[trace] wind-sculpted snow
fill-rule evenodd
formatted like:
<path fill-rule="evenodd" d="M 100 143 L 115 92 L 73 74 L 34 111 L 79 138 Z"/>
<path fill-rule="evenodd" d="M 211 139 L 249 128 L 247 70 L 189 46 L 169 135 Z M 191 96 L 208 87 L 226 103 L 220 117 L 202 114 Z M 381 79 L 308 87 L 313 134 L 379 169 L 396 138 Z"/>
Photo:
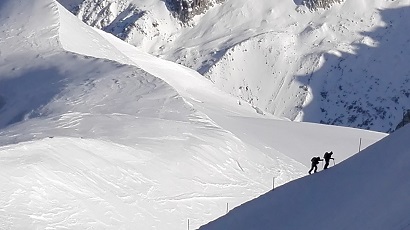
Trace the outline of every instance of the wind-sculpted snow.
<path fill-rule="evenodd" d="M 256 194 L 268 190 L 269 186 L 250 174 L 251 167 L 261 168 L 257 165 L 249 165 L 246 160 L 232 156 L 223 160 L 223 156 L 212 154 L 219 152 L 214 146 L 221 146 L 214 140 L 199 141 L 198 132 L 192 131 L 192 135 L 186 137 L 192 144 L 177 137 L 140 137 L 139 141 L 135 139 L 137 146 L 145 146 L 150 148 L 126 146 L 104 141 L 82 138 L 65 138 L 55 137 L 33 142 L 27 142 L 1 148 L 0 152 L 1 164 L 1 195 L 0 202 L 3 208 L 0 212 L 0 227 L 5 228 L 20 228 L 33 227 L 37 228 L 54 227 L 77 228 L 120 228 L 131 229 L 136 227 L 143 229 L 178 229 L 185 226 L 187 218 L 191 218 L 191 227 L 198 226 L 224 213 L 227 202 L 232 207 L 250 194 Z M 168 132 L 174 128 L 168 124 Z M 205 150 L 210 154 L 200 154 Z M 161 146 L 168 146 L 164 150 Z M 215 143 L 207 146 L 206 143 Z"/>
<path fill-rule="evenodd" d="M 7 49 L 1 49 L 0 54 L 3 58 L 8 55 L 12 56 L 23 53 L 27 50 L 37 49 L 38 50 L 50 50 L 51 47 L 55 49 L 59 45 L 58 36 L 58 15 L 57 4 L 52 1 L 46 1 L 39 3 L 32 1 L 18 0 L 14 1 L 4 0 L 0 6 L 0 19 L 2 23 L 0 24 L 1 38 L 1 46 L 7 46 Z M 32 20 L 34 15 L 35 15 L 36 20 Z"/>
<path fill-rule="evenodd" d="M 35 0 L 26 5 L 23 1 L 7 0 L 1 6 L 2 33 L 1 37 L 0 93 L 2 106 L 0 110 L 0 181 L 1 193 L 0 228 L 103 228 L 180 229 L 186 226 L 187 219 L 191 219 L 191 227 L 197 227 L 223 214 L 228 203 L 231 208 L 272 188 L 272 176 L 278 185 L 302 176 L 306 166 L 273 149 L 268 155 L 218 125 L 191 103 L 206 104 L 206 108 L 215 112 L 226 107 L 227 113 L 254 114 L 237 104 L 237 100 L 206 85 L 201 87 L 206 91 L 199 91 L 201 79 L 189 73 L 193 71 L 168 62 L 164 70 L 155 71 L 156 59 L 148 55 L 139 55 L 147 62 L 144 66 L 154 73 L 162 73 L 171 83 L 174 74 L 193 78 L 177 90 L 161 79 L 136 66 L 135 61 L 94 30 L 76 22 L 54 1 Z M 183 90 L 194 87 L 197 93 Z M 185 93 L 183 98 L 178 92 Z M 10 15 L 3 12 L 16 13 Z"/>

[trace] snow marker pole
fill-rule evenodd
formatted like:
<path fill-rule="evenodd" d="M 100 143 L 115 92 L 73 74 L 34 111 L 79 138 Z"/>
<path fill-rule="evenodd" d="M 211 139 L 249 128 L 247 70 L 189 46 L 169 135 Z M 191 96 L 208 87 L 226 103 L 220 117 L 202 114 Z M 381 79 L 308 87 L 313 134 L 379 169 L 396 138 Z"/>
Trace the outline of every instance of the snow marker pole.
<path fill-rule="evenodd" d="M 360 138 L 359 145 L 359 151 L 360 153 L 361 149 L 362 138 Z"/>
<path fill-rule="evenodd" d="M 189 218 L 188 220 L 188 226 L 187 224 L 188 230 L 189 230 Z"/>
<path fill-rule="evenodd" d="M 273 189 L 272 190 L 276 189 L 275 188 L 275 177 L 273 177 Z"/>
<path fill-rule="evenodd" d="M 229 204 L 227 202 L 226 207 L 226 213 L 228 213 L 229 209 Z"/>

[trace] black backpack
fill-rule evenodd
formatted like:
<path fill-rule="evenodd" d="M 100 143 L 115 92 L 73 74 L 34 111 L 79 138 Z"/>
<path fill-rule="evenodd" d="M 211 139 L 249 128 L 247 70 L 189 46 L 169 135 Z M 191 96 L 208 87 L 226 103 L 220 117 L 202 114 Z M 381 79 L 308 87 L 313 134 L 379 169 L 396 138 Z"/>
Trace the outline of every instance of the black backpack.
<path fill-rule="evenodd" d="M 320 159 L 320 157 L 313 157 L 311 160 L 312 163 L 318 163 Z"/>

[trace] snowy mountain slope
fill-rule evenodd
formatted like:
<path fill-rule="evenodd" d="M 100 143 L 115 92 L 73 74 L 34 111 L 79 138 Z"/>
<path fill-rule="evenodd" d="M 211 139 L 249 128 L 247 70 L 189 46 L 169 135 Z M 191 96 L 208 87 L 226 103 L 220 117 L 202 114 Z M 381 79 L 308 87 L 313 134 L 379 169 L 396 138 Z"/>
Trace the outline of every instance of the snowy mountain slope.
<path fill-rule="evenodd" d="M 192 150 L 192 158 L 181 152 L 179 156 L 172 148 L 166 153 L 151 149 L 135 148 L 99 140 L 58 137 L 1 148 L 2 170 L 1 182 L 3 185 L 1 191 L 3 195 L 1 201 L 4 207 L 0 216 L 2 228 L 51 227 L 82 228 L 86 227 L 105 228 L 176 229 L 183 227 L 187 218 L 191 219 L 192 226 L 197 226 L 224 213 L 226 201 L 232 205 L 248 196 L 249 193 L 256 193 L 261 184 L 257 185 L 248 178 L 241 181 L 241 172 L 230 174 L 229 162 L 223 163 L 221 156 L 210 156 L 204 159 L 198 153 L 202 147 L 212 151 L 212 147 L 200 146 Z M 208 168 L 207 164 L 210 160 L 215 163 L 212 168 Z M 240 161 L 246 171 L 248 166 L 246 162 Z M 246 188 L 251 185 L 252 189 Z"/>
<path fill-rule="evenodd" d="M 197 227 L 225 213 L 227 203 L 232 208 L 271 189 L 273 176 L 277 186 L 304 175 L 307 171 L 305 159 L 334 147 L 340 150 L 339 160 L 355 154 L 356 146 L 341 147 L 357 141 L 359 136 L 368 141 L 366 145 L 382 138 L 385 134 L 333 127 L 311 125 L 300 123 L 289 129 L 288 122 L 270 119 L 257 113 L 255 109 L 220 91 L 194 71 L 140 52 L 112 37 L 83 25 L 53 0 L 41 1 L 6 0 L 0 4 L 1 35 L 0 40 L 0 105 L 0 163 L 1 203 L 3 208 L 0 212 L 1 228 L 106 228 L 179 229 L 186 226 L 188 217 L 192 227 Z M 290 155 L 286 147 L 291 142 L 305 147 L 305 151 Z M 277 136 L 289 137 L 287 142 L 274 141 Z M 327 127 L 333 135 L 323 132 Z M 274 134 L 273 139 L 267 137 Z"/>
<path fill-rule="evenodd" d="M 233 210 L 223 217 L 200 228 L 201 229 L 285 229 L 350 229 L 386 229 L 397 230 L 410 228 L 410 218 L 408 214 L 410 205 L 410 183 L 407 176 L 410 166 L 409 151 L 410 147 L 407 140 L 410 133 L 410 126 L 406 126 L 358 154 L 325 172 L 293 181 L 252 201 L 248 202 Z"/>
<path fill-rule="evenodd" d="M 259 1 L 255 3 L 243 0 L 229 0 L 213 7 L 203 14 L 193 18 L 189 25 L 181 26 L 170 15 L 163 1 L 126 1 L 147 14 L 140 19 L 136 19 L 126 40 L 143 50 L 195 69 L 213 81 L 219 88 L 248 102 L 261 111 L 291 120 L 330 124 L 387 132 L 392 131 L 401 120 L 403 112 L 409 108 L 409 68 L 405 63 L 408 58 L 409 45 L 407 35 L 409 24 L 408 14 L 409 0 L 390 1 L 378 0 L 364 3 L 359 1 L 348 0 L 335 4 L 330 8 L 311 11 L 299 1 Z M 78 5 L 81 10 L 91 11 L 95 3 L 83 3 Z M 94 13 L 93 20 L 103 20 L 104 14 Z M 116 4 L 112 1 L 99 1 L 100 5 Z M 78 16 L 86 21 L 88 17 Z"/>
<path fill-rule="evenodd" d="M 44 227 L 93 228 L 136 227 L 143 229 L 178 229 L 185 225 L 187 218 L 191 219 L 191 226 L 199 226 L 223 214 L 227 202 L 233 207 L 270 189 L 272 175 L 277 175 L 279 184 L 301 176 L 305 170 L 304 166 L 278 152 L 271 156 L 264 154 L 218 126 L 205 115 L 191 106 L 170 86 L 163 81 L 134 66 L 126 65 L 104 59 L 98 59 L 65 51 L 63 43 L 70 39 L 62 37 L 68 30 L 62 9 L 53 1 L 30 1 L 30 5 L 22 1 L 11 1 L 2 2 L 0 10 L 3 23 L 0 29 L 4 32 L 1 38 L 0 93 L 2 99 L 0 141 L 2 145 L 0 156 L 2 164 L 1 177 L 2 209 L 0 215 L 2 228 L 40 228 Z M 82 50 L 128 60 L 90 29 L 83 40 L 73 40 Z M 94 44 L 86 45 L 89 37 L 94 38 Z M 281 176 L 276 171 L 283 169 Z M 74 26 L 81 31 L 85 28 Z"/>

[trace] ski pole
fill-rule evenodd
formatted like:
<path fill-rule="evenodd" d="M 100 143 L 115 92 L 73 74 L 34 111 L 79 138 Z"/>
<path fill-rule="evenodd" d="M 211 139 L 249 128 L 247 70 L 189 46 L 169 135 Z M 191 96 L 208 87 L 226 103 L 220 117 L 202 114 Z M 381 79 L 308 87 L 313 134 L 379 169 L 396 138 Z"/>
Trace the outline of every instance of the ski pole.
<path fill-rule="evenodd" d="M 332 158 L 334 165 L 335 167 L 335 160 L 333 159 Z"/>

